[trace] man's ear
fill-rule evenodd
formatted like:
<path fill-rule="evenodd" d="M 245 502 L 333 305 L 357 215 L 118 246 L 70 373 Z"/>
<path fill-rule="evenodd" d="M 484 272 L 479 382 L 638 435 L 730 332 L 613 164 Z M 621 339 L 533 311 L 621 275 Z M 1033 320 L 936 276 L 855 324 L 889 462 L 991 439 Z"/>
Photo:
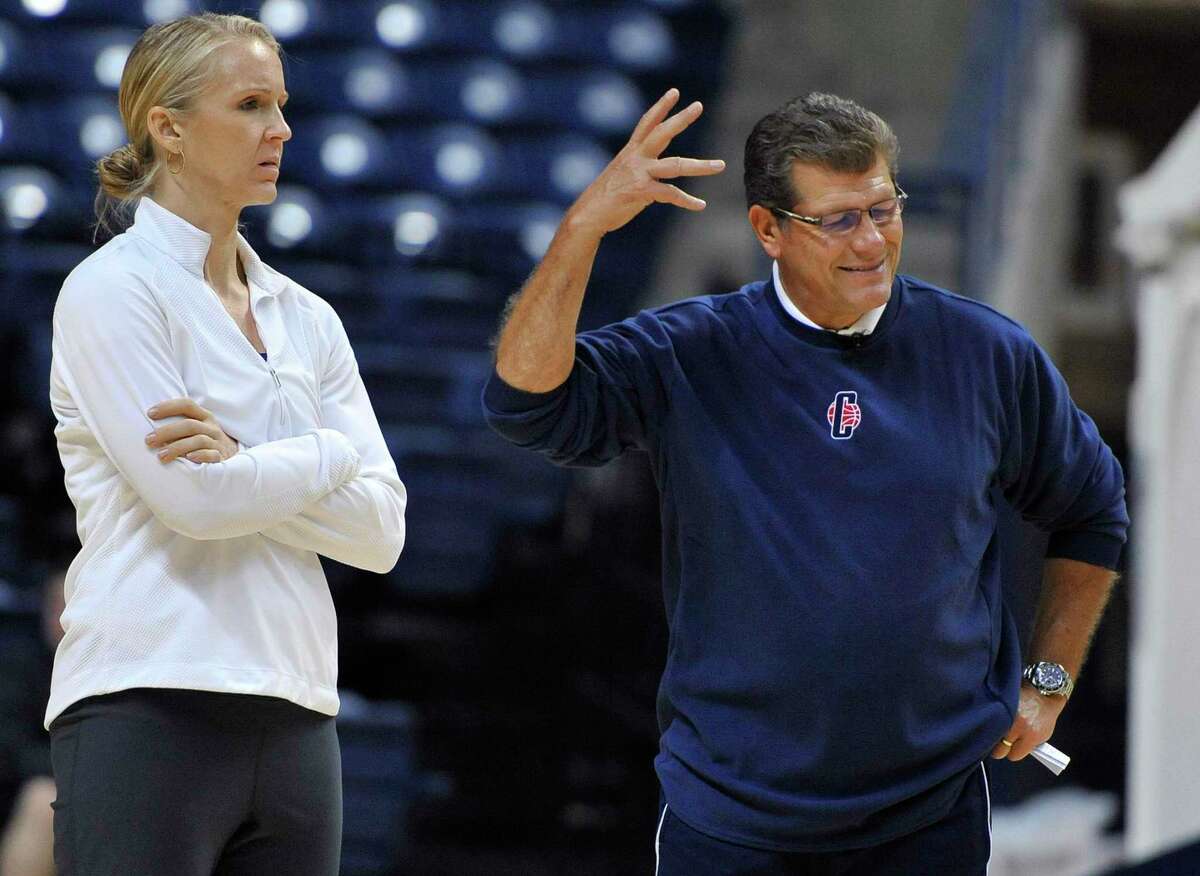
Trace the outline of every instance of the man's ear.
<path fill-rule="evenodd" d="M 154 106 L 148 112 L 148 129 L 151 136 L 164 152 L 177 155 L 183 147 L 182 135 L 176 122 L 168 110 L 160 106 Z"/>
<path fill-rule="evenodd" d="M 781 240 L 782 230 L 777 218 L 771 211 L 759 204 L 754 204 L 749 208 L 748 219 L 756 236 L 768 257 L 774 260 L 778 259 L 781 251 L 782 244 Z"/>

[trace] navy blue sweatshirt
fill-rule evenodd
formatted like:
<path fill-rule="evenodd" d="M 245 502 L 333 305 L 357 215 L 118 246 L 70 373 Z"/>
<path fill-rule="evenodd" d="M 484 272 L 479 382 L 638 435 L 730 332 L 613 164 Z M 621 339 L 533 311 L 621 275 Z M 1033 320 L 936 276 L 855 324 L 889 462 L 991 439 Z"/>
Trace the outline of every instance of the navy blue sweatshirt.
<path fill-rule="evenodd" d="M 575 366 L 567 382 L 549 393 L 523 393 L 493 375 L 482 398 L 489 423 L 505 437 L 560 464 L 599 465 L 634 447 L 649 452 L 661 497 L 664 599 L 671 637 L 657 705 L 662 745 L 655 766 L 673 813 L 696 829 L 720 839 L 773 850 L 822 851 L 875 845 L 935 821 L 948 811 L 966 779 L 1013 722 L 1022 662 L 1014 624 L 1001 598 L 993 484 L 1024 516 L 1051 533 L 1048 554 L 1115 568 L 1128 527 L 1120 467 L 1048 358 L 1021 327 L 987 306 L 900 275 L 874 333 L 856 340 L 804 326 L 784 312 L 770 281 L 751 284 L 734 293 L 681 301 L 577 337 Z"/>

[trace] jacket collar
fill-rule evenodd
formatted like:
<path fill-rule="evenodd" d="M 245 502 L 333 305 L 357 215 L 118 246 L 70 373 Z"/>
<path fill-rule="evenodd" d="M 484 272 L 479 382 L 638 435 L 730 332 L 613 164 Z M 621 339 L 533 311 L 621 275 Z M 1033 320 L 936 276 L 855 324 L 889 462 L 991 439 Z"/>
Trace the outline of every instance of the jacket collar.
<path fill-rule="evenodd" d="M 211 235 L 196 227 L 147 196 L 143 196 L 137 206 L 133 224 L 128 230 L 163 253 L 199 279 L 204 280 L 204 264 L 211 242 Z M 248 279 L 270 296 L 277 295 L 287 283 L 287 279 L 265 265 L 240 232 L 237 236 L 238 251 Z"/>

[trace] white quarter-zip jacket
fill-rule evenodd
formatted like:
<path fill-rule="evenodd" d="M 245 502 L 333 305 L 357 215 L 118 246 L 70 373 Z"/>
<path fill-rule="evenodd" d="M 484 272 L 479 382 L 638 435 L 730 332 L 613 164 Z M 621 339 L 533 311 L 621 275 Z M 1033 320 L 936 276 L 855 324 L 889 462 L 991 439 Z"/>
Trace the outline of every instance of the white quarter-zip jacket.
<path fill-rule="evenodd" d="M 251 309 L 267 354 L 265 362 L 229 316 L 202 273 L 211 237 L 147 197 L 138 204 L 134 224 L 83 261 L 66 279 L 54 312 L 50 393 L 67 492 L 75 505 L 81 547 L 66 576 L 65 634 L 57 649 L 46 726 L 69 705 L 85 697 L 137 687 L 178 688 L 275 696 L 328 715 L 338 713 L 335 609 L 317 554 L 378 573 L 392 569 L 404 544 L 406 492 L 385 444 L 341 322 L 327 302 L 263 264 L 241 236 L 237 244 L 250 289 Z M 181 458 L 164 465 L 144 437 L 167 421 L 151 421 L 146 411 L 157 402 L 188 396 L 208 410 L 243 449 L 225 462 L 199 465 Z"/>

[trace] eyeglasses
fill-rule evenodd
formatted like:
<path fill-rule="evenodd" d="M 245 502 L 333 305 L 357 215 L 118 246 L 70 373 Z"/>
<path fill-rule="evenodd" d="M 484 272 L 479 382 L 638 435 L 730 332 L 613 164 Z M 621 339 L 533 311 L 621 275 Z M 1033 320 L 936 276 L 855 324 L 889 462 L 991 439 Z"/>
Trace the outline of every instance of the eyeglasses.
<path fill-rule="evenodd" d="M 859 226 L 864 212 L 869 214 L 873 223 L 878 227 L 889 223 L 901 214 L 908 195 L 896 184 L 896 195 L 865 209 L 854 209 L 832 213 L 819 217 L 804 216 L 781 208 L 774 207 L 769 208 L 774 212 L 804 223 L 815 226 L 828 233 L 836 235 L 849 233 Z"/>

